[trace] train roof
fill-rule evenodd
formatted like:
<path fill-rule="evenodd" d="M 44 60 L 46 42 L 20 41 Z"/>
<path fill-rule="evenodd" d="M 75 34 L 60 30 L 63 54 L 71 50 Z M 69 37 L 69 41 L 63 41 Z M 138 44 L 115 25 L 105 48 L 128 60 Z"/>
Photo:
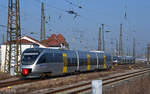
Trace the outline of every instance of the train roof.
<path fill-rule="evenodd" d="M 54 51 L 73 51 L 86 52 L 91 52 L 100 53 L 104 53 L 104 51 L 84 51 L 76 50 L 72 50 L 60 49 L 56 49 L 42 48 L 29 48 L 24 51 L 25 52 L 39 51 L 39 52 L 46 51 L 51 51 L 49 50 Z"/>
<path fill-rule="evenodd" d="M 104 51 L 89 51 L 91 52 L 102 53 L 104 53 Z"/>
<path fill-rule="evenodd" d="M 115 58 L 135 58 L 137 57 L 129 56 L 112 56 Z"/>

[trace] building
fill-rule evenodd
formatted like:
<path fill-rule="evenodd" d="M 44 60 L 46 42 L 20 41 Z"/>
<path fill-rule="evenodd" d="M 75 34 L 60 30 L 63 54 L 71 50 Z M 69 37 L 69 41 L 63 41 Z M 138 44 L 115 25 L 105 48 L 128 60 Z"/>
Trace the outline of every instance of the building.
<path fill-rule="evenodd" d="M 57 36 L 56 34 L 52 34 L 47 40 L 43 40 L 42 43 L 43 44 L 47 46 L 49 48 L 62 49 L 69 49 L 69 45 L 66 41 L 66 40 L 63 35 L 59 34 Z"/>
<path fill-rule="evenodd" d="M 56 35 L 57 34 L 55 34 L 51 35 L 47 40 L 44 40 L 41 42 L 31 37 L 27 36 L 22 37 L 21 40 L 21 49 L 22 53 L 25 49 L 29 48 L 33 48 L 37 47 L 42 48 L 59 49 L 68 49 L 69 47 L 69 46 L 64 37 L 60 34 Z M 1 72 L 2 70 L 4 73 L 5 68 L 4 70 L 5 58 L 6 44 L 8 43 L 3 43 L 1 46 Z"/>
<path fill-rule="evenodd" d="M 30 48 L 39 47 L 46 48 L 48 47 L 44 45 L 39 42 L 39 41 L 32 38 L 28 36 L 25 36 L 21 38 L 21 45 L 22 43 L 21 48 L 22 53 L 25 49 Z M 1 71 L 4 72 L 5 56 L 6 48 L 6 44 L 8 43 L 3 43 L 1 46 Z"/>

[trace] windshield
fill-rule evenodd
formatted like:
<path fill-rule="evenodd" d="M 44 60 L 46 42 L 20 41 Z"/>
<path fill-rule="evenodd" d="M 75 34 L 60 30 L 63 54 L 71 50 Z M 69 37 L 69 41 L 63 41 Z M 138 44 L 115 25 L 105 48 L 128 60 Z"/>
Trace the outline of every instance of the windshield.
<path fill-rule="evenodd" d="M 114 62 L 116 59 L 117 61 L 117 57 L 113 57 Z"/>
<path fill-rule="evenodd" d="M 34 64 L 35 61 L 39 55 L 39 53 L 23 53 L 21 63 L 24 65 L 30 65 Z"/>

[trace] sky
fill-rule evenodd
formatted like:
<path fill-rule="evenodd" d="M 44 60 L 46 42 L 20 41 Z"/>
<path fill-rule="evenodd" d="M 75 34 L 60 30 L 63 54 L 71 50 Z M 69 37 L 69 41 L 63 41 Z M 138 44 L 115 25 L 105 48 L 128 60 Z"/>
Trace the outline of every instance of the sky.
<path fill-rule="evenodd" d="M 130 53 L 132 52 L 133 38 L 137 39 L 136 40 L 136 47 L 137 53 L 141 54 L 144 53 L 144 47 L 145 49 L 147 43 L 150 43 L 150 36 L 149 38 L 150 32 L 149 33 L 150 27 L 150 23 L 149 25 L 150 19 L 150 11 L 149 13 L 150 7 L 150 1 L 148 0 L 20 0 L 21 21 L 22 35 L 27 35 L 36 38 L 38 41 L 40 38 L 40 32 L 41 10 L 41 1 L 45 3 L 46 26 L 46 36 L 50 36 L 50 35 L 55 33 L 57 34 L 61 33 L 65 37 L 69 44 L 70 45 L 70 49 L 79 50 L 96 50 L 97 48 L 98 30 L 102 23 L 103 25 L 104 23 L 104 30 L 107 31 L 111 31 L 109 32 L 105 32 L 105 35 L 106 49 L 108 52 L 115 48 L 116 42 L 119 38 L 120 26 L 120 24 L 123 24 L 123 46 L 125 51 L 126 51 L 128 47 Z M 8 0 L 0 0 L 0 24 L 7 25 L 7 12 Z M 7 35 L 6 34 L 6 28 L 4 27 L 0 27 L 0 37 L 3 34 Z M 77 13 L 78 16 L 73 15 L 68 13 L 69 10 L 72 10 Z M 35 32 L 32 35 L 31 32 Z M 0 43 L 2 40 L 1 38 Z"/>

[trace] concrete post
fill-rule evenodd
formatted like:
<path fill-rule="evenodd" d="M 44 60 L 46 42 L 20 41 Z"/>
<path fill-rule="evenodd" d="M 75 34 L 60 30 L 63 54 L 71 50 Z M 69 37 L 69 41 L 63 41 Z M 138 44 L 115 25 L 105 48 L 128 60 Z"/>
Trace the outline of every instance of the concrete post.
<path fill-rule="evenodd" d="M 92 94 L 102 94 L 102 80 L 93 80 L 92 83 Z"/>

